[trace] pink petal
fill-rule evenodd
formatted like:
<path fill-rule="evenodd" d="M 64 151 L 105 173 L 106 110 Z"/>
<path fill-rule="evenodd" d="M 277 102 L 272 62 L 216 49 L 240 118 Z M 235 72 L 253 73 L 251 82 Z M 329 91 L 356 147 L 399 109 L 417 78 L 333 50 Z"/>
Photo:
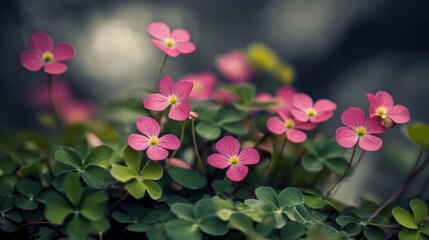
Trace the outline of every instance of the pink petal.
<path fill-rule="evenodd" d="M 146 153 L 149 159 L 156 161 L 161 160 L 163 160 L 167 158 L 168 156 L 168 151 L 162 148 L 157 146 L 152 145 L 147 148 Z"/>
<path fill-rule="evenodd" d="M 43 32 L 35 32 L 37 33 L 33 33 L 30 37 L 30 47 L 38 51 L 43 54 L 45 52 L 52 51 L 54 43 L 53 42 L 52 38 L 47 34 Z"/>
<path fill-rule="evenodd" d="M 55 61 L 63 61 L 71 59 L 75 57 L 75 49 L 73 45 L 67 42 L 60 42 L 54 47 L 53 52 L 53 53 Z"/>
<path fill-rule="evenodd" d="M 166 109 L 170 104 L 168 101 L 168 98 L 160 94 L 151 94 L 145 98 L 143 104 L 146 109 L 157 111 L 162 111 Z"/>
<path fill-rule="evenodd" d="M 171 150 L 175 150 L 179 148 L 180 146 L 180 141 L 177 136 L 176 136 L 172 134 L 167 134 L 159 138 L 158 145 L 159 147 Z"/>
<path fill-rule="evenodd" d="M 370 152 L 378 151 L 382 146 L 382 140 L 379 138 L 372 135 L 367 135 L 365 136 L 360 138 L 359 141 L 359 146 L 363 149 L 367 151 L 372 151 Z"/>
<path fill-rule="evenodd" d="M 189 118 L 189 114 L 191 109 L 190 103 L 186 100 L 185 100 L 176 104 L 172 104 L 168 115 L 169 118 L 174 120 L 181 121 L 187 120 Z"/>
<path fill-rule="evenodd" d="M 314 129 L 317 125 L 315 123 L 311 122 L 305 122 L 295 121 L 295 127 L 293 128 L 305 130 L 310 130 Z"/>
<path fill-rule="evenodd" d="M 298 120 L 302 122 L 307 122 L 309 119 L 308 115 L 304 112 L 301 110 L 297 109 L 293 109 L 291 112 L 294 117 Z"/>
<path fill-rule="evenodd" d="M 267 127 L 269 131 L 273 133 L 278 135 L 283 134 L 286 130 L 285 126 L 285 122 L 283 121 L 278 117 L 271 117 L 267 122 Z"/>
<path fill-rule="evenodd" d="M 66 64 L 61 63 L 57 62 L 50 62 L 52 63 L 45 64 L 44 70 L 45 72 L 50 74 L 57 75 L 65 73 L 67 70 L 68 69 Z"/>
<path fill-rule="evenodd" d="M 149 40 L 156 46 L 160 49 L 166 54 L 171 57 L 176 57 L 180 55 L 180 53 L 178 49 L 176 47 L 170 48 L 166 46 L 165 46 L 164 42 L 157 40 L 153 39 Z"/>
<path fill-rule="evenodd" d="M 240 164 L 249 165 L 257 164 L 259 162 L 260 158 L 260 156 L 258 152 L 255 148 L 251 147 L 247 147 L 247 148 L 242 149 L 238 156 L 239 158 Z"/>
<path fill-rule="evenodd" d="M 240 149 L 240 144 L 238 140 L 231 136 L 225 136 L 216 143 L 216 150 L 220 153 L 229 158 L 231 156 L 238 156 Z"/>
<path fill-rule="evenodd" d="M 148 33 L 154 37 L 156 38 L 163 39 L 170 38 L 170 28 L 165 23 L 161 22 L 153 22 L 149 24 L 148 23 L 147 29 Z"/>
<path fill-rule="evenodd" d="M 382 91 L 378 91 L 375 96 L 376 100 L 378 106 L 383 106 L 387 108 L 391 108 L 393 106 L 394 102 L 392 97 L 388 92 Z"/>
<path fill-rule="evenodd" d="M 312 119 L 311 117 L 311 122 L 316 123 L 320 123 L 325 121 L 332 117 L 334 113 L 331 111 L 321 111 L 323 112 L 318 112 Z"/>
<path fill-rule="evenodd" d="M 171 37 L 177 42 L 186 42 L 190 40 L 190 36 L 187 30 L 181 29 L 175 29 L 172 33 Z"/>
<path fill-rule="evenodd" d="M 188 97 L 191 92 L 193 87 L 193 83 L 190 81 L 186 80 L 182 80 L 178 82 L 177 82 L 174 93 L 179 98 L 177 99 L 182 100 Z"/>
<path fill-rule="evenodd" d="M 292 87 L 288 86 L 284 86 L 286 87 L 282 87 L 277 91 L 276 95 L 281 98 L 287 100 L 292 100 L 294 95 L 296 94 L 296 90 Z"/>
<path fill-rule="evenodd" d="M 292 142 L 296 143 L 300 143 L 305 141 L 307 137 L 305 133 L 299 130 L 295 129 L 288 129 L 290 130 L 286 130 L 286 135 L 287 139 L 291 141 Z"/>
<path fill-rule="evenodd" d="M 142 116 L 137 119 L 136 124 L 137 129 L 146 136 L 149 137 L 156 137 L 159 135 L 160 131 L 160 126 L 158 123 L 158 122 L 151 118 L 146 116 Z"/>
<path fill-rule="evenodd" d="M 316 101 L 314 105 L 314 109 L 318 112 L 327 111 L 332 111 L 336 109 L 337 107 L 337 105 L 333 102 L 329 100 L 325 99 L 321 99 L 317 101 Z"/>
<path fill-rule="evenodd" d="M 410 114 L 408 108 L 402 105 L 396 105 L 394 106 L 388 110 L 387 116 L 391 118 L 395 123 L 397 123 L 401 124 L 406 123 L 410 121 Z"/>
<path fill-rule="evenodd" d="M 344 112 L 343 113 L 341 117 L 341 121 L 347 126 L 352 129 L 355 129 L 356 127 L 363 126 L 365 121 L 365 116 L 364 112 L 360 109 L 355 107 L 351 107 Z"/>
<path fill-rule="evenodd" d="M 372 118 L 378 116 L 377 111 L 375 104 L 370 104 L 369 109 L 369 116 Z"/>
<path fill-rule="evenodd" d="M 248 173 L 248 167 L 244 165 L 240 164 L 235 164 L 237 165 L 231 165 L 227 171 L 226 174 L 229 179 L 233 181 L 238 182 L 242 181 L 246 176 Z"/>
<path fill-rule="evenodd" d="M 174 94 L 175 86 L 173 79 L 169 76 L 165 76 L 160 80 L 159 85 L 159 92 L 166 97 L 167 97 Z"/>
<path fill-rule="evenodd" d="M 285 121 L 291 118 L 290 114 L 288 113 L 290 112 L 284 111 L 278 111 L 277 113 L 281 118 L 282 119 Z"/>
<path fill-rule="evenodd" d="M 380 124 L 380 117 L 374 117 L 372 118 L 368 117 L 365 122 L 364 126 L 367 132 L 367 134 L 374 134 L 381 133 L 385 132 L 385 128 Z"/>
<path fill-rule="evenodd" d="M 148 148 L 150 144 L 148 138 L 142 135 L 138 134 L 131 134 L 128 139 L 128 145 L 135 150 L 140 151 L 142 151 Z"/>
<path fill-rule="evenodd" d="M 309 108 L 313 107 L 313 100 L 306 94 L 302 93 L 298 93 L 293 96 L 293 98 L 292 103 L 293 101 L 293 106 L 299 109 L 304 111 L 308 109 Z"/>
<path fill-rule="evenodd" d="M 31 71 L 37 71 L 41 69 L 43 67 L 44 63 L 41 56 L 37 51 L 31 49 L 27 49 L 22 52 L 20 62 L 21 60 L 21 64 L 27 69 Z"/>
<path fill-rule="evenodd" d="M 357 142 L 359 138 L 356 132 L 353 130 L 349 128 L 345 127 L 341 127 L 336 130 L 336 140 L 341 147 L 349 148 L 353 147 Z"/>
<path fill-rule="evenodd" d="M 187 54 L 194 52 L 196 50 L 196 46 L 193 43 L 189 42 L 185 42 L 181 43 L 177 43 L 177 48 L 180 53 Z"/>
<path fill-rule="evenodd" d="M 207 163 L 212 166 L 216 168 L 223 169 L 224 169 L 231 165 L 230 160 L 225 156 L 221 154 L 215 153 L 210 155 L 209 155 L 207 159 Z"/>

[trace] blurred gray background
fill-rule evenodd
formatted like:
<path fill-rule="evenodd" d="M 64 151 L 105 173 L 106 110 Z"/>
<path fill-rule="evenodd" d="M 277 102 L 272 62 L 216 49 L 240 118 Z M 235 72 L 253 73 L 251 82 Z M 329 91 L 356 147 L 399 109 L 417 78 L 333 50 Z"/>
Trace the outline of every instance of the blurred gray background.
<path fill-rule="evenodd" d="M 10 0 L 1 2 L 0 89 L 0 130 L 26 129 L 37 126 L 34 111 L 22 98 L 22 89 L 31 84 L 38 81 L 44 84 L 45 78 L 42 70 L 36 73 L 25 70 L 19 63 L 20 52 L 28 46 L 28 39 L 32 32 L 43 31 L 51 35 L 55 41 L 68 41 L 76 45 L 77 55 L 75 59 L 68 62 L 69 70 L 63 77 L 72 85 L 76 95 L 96 101 L 99 106 L 123 95 L 135 86 L 152 86 L 162 53 L 148 42 L 150 38 L 145 29 L 148 23 L 154 21 L 164 21 L 174 28 L 188 28 L 197 49 L 195 53 L 168 60 L 165 72 L 177 79 L 189 72 L 216 71 L 214 61 L 216 56 L 236 48 L 244 48 L 250 43 L 258 41 L 266 44 L 273 48 L 285 62 L 292 64 L 297 72 L 296 87 L 316 99 L 328 98 L 337 102 L 339 107 L 333 119 L 322 126 L 322 131 L 332 138 L 336 128 L 340 126 L 340 113 L 352 105 L 366 109 L 368 105 L 365 94 L 369 92 L 374 93 L 381 89 L 389 91 L 397 102 L 406 105 L 411 111 L 412 119 L 429 122 L 427 94 L 429 89 L 429 1 L 373 0 L 346 1 L 342 0 L 291 0 L 237 1 L 225 0 L 207 1 L 185 0 L 178 1 L 96 0 Z M 377 200 L 380 195 L 375 192 L 388 186 L 396 187 L 402 182 L 407 169 L 413 165 L 418 148 L 411 145 L 399 127 L 384 135 L 385 145 L 381 153 L 366 155 L 352 180 L 362 175 L 374 175 L 378 177 L 378 181 L 349 181 L 349 186 L 367 192 Z M 357 201 L 357 196 L 349 195 L 345 184 L 337 193 L 345 195 L 348 201 Z M 389 174 L 382 170 L 385 165 L 393 165 Z"/>

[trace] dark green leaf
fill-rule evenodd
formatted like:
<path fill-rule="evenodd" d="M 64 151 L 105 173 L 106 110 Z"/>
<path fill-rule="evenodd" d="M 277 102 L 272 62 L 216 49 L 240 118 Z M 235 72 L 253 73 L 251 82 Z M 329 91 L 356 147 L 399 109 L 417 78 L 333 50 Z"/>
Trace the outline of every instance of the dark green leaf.
<path fill-rule="evenodd" d="M 354 222 L 352 222 L 347 224 L 343 227 L 343 231 L 347 232 L 349 236 L 355 236 L 359 234 L 362 231 L 363 227 L 361 224 Z"/>
<path fill-rule="evenodd" d="M 419 229 L 420 231 L 421 232 L 427 236 L 429 236 L 429 222 L 425 222 L 425 223 L 421 225 Z"/>
<path fill-rule="evenodd" d="M 238 85 L 235 90 L 236 94 L 239 96 L 242 101 L 247 103 L 252 101 L 253 98 L 255 93 L 255 86 L 250 84 L 240 84 L 242 85 Z"/>
<path fill-rule="evenodd" d="M 89 222 L 84 219 L 78 215 L 74 215 L 71 221 L 67 224 L 66 229 L 67 234 L 77 239 L 85 239 L 88 234 L 89 234 L 90 226 Z"/>
<path fill-rule="evenodd" d="M 304 197 L 300 191 L 295 188 L 289 187 L 287 188 L 286 188 L 279 193 L 279 205 L 281 208 L 297 206 L 297 205 L 304 204 Z"/>
<path fill-rule="evenodd" d="M 404 209 L 400 207 L 394 207 L 396 208 L 392 209 L 392 214 L 398 223 L 403 226 L 407 228 L 414 229 L 418 229 L 418 227 L 415 222 L 414 218 L 409 212 Z"/>
<path fill-rule="evenodd" d="M 310 172 L 318 172 L 322 170 L 324 166 L 322 162 L 318 160 L 315 156 L 311 155 L 305 155 L 302 159 L 302 165 L 304 168 L 306 170 Z"/>
<path fill-rule="evenodd" d="M 215 217 L 210 217 L 208 218 L 207 218 L 202 221 L 201 222 L 199 226 L 202 231 L 210 235 L 217 236 L 221 236 L 225 235 L 228 231 L 228 227 L 226 223 L 222 221 Z"/>
<path fill-rule="evenodd" d="M 4 177 L 0 178 L 0 196 L 6 196 L 11 194 L 14 192 L 15 186 L 16 181 L 17 181 L 15 176 L 7 176 L 9 177 Z"/>
<path fill-rule="evenodd" d="M 363 232 L 364 232 L 364 236 L 369 240 L 383 240 L 385 239 L 385 235 L 383 230 L 379 228 L 371 226 L 365 226 Z"/>
<path fill-rule="evenodd" d="M 112 218 L 121 223 L 132 223 L 136 220 L 134 219 L 128 215 L 124 213 L 119 211 L 116 211 L 111 214 Z"/>
<path fill-rule="evenodd" d="M 32 210 L 37 209 L 38 205 L 39 204 L 35 201 L 31 199 L 27 196 L 23 194 L 20 194 L 15 196 L 14 201 L 15 205 L 20 208 L 26 210 Z"/>
<path fill-rule="evenodd" d="M 0 216 L 0 229 L 5 232 L 13 232 L 17 231 L 18 228 L 13 224 L 10 221 L 6 220 L 4 216 Z"/>
<path fill-rule="evenodd" d="M 106 210 L 108 199 L 108 197 L 106 193 L 101 191 L 97 191 L 97 192 L 91 194 L 85 197 L 82 201 L 82 203 L 79 210 L 82 215 L 89 219 L 93 221 L 99 220 L 99 219 L 103 218 Z"/>
<path fill-rule="evenodd" d="M 129 231 L 142 233 L 145 232 L 149 231 L 151 228 L 151 226 L 144 223 L 136 223 L 128 225 L 126 229 Z"/>
<path fill-rule="evenodd" d="M 195 190 L 198 189 L 202 188 L 206 186 L 206 179 L 200 174 L 199 173 L 192 170 L 185 169 L 174 167 L 172 167 L 167 169 L 167 171 L 171 178 L 179 184 L 183 186 L 184 187 Z"/>
<path fill-rule="evenodd" d="M 360 221 L 360 219 L 356 214 L 352 213 L 346 213 L 348 214 L 341 215 L 336 218 L 336 222 L 341 226 L 343 227 L 348 224 L 351 223 L 356 223 Z"/>
<path fill-rule="evenodd" d="M 304 225 L 298 222 L 292 221 L 290 222 L 288 222 L 281 230 L 281 239 L 284 240 L 291 240 L 300 239 L 306 232 Z"/>
<path fill-rule="evenodd" d="M 259 187 L 255 189 L 255 194 L 259 200 L 271 205 L 275 208 L 277 208 L 279 207 L 279 203 L 277 195 L 274 190 L 270 187 Z"/>
<path fill-rule="evenodd" d="M 62 224 L 67 215 L 71 214 L 74 210 L 70 203 L 65 199 L 62 197 L 54 197 L 48 199 L 46 204 L 45 211 L 45 216 L 47 220 L 53 223 L 58 224 Z"/>
<path fill-rule="evenodd" d="M 174 240 L 198 240 L 202 239 L 202 232 L 199 230 L 198 225 L 192 223 L 184 220 L 178 219 L 167 222 L 165 225 L 165 228 L 169 237 Z"/>
<path fill-rule="evenodd" d="M 210 199 L 205 198 L 198 201 L 195 206 L 194 213 L 195 218 L 201 220 L 216 215 L 219 208 L 218 207 L 211 199 Z"/>
<path fill-rule="evenodd" d="M 198 119 L 202 120 L 206 122 L 210 122 L 214 123 L 215 119 L 216 119 L 217 111 L 211 111 L 206 108 L 199 107 L 194 110 L 198 113 Z"/>
<path fill-rule="evenodd" d="M 228 132 L 234 134 L 238 135 L 242 135 L 246 134 L 247 131 L 245 126 L 243 124 L 239 123 L 230 123 L 222 125 L 222 128 Z"/>
<path fill-rule="evenodd" d="M 194 208 L 191 204 L 179 203 L 175 203 L 171 205 L 171 211 L 175 214 L 176 214 L 178 218 L 190 221 L 194 221 Z"/>
<path fill-rule="evenodd" d="M 19 192 L 26 195 L 30 197 L 34 197 L 37 193 L 39 193 L 42 188 L 41 183 L 39 182 L 28 179 L 22 179 L 17 183 L 16 187 Z"/>
<path fill-rule="evenodd" d="M 91 151 L 87 158 L 85 159 L 84 164 L 85 167 L 97 164 L 104 161 L 110 159 L 113 153 L 113 149 L 110 147 L 106 145 L 102 145 L 95 148 L 95 149 Z"/>
<path fill-rule="evenodd" d="M 15 211 L 10 211 L 6 213 L 4 213 L 4 216 L 16 222 L 22 222 L 22 217 L 20 213 Z"/>
<path fill-rule="evenodd" d="M 10 194 L 9 196 L 1 196 L 0 199 L 0 212 L 3 213 L 8 211 L 12 209 L 13 207 L 13 198 Z"/>
<path fill-rule="evenodd" d="M 101 188 L 106 186 L 110 183 L 112 179 L 110 173 L 105 169 L 101 167 L 97 166 L 88 166 L 82 173 L 82 177 L 85 182 L 89 186 L 93 188 Z"/>
<path fill-rule="evenodd" d="M 12 173 L 15 171 L 17 163 L 9 156 L 2 156 L 4 157 L 0 157 L 0 176 L 4 176 Z"/>
<path fill-rule="evenodd" d="M 206 122 L 199 122 L 196 127 L 195 129 L 198 134 L 202 137 L 208 140 L 214 140 L 220 137 L 221 131 L 220 127 L 217 126 L 213 124 Z"/>
<path fill-rule="evenodd" d="M 83 191 L 83 189 L 79 179 L 78 175 L 74 173 L 69 173 L 66 178 L 64 182 L 64 189 L 66 197 L 67 197 L 74 206 L 76 206 L 79 204 Z"/>
<path fill-rule="evenodd" d="M 99 232 L 97 233 L 103 232 L 103 233 L 107 231 L 111 227 L 110 222 L 108 218 L 102 218 L 102 219 L 95 221 L 91 221 L 91 230 L 94 232 Z"/>
<path fill-rule="evenodd" d="M 329 158 L 324 160 L 325 165 L 332 171 L 336 173 L 338 175 L 343 175 L 347 167 L 348 163 L 348 161 L 343 157 L 332 157 L 334 158 Z"/>
<path fill-rule="evenodd" d="M 79 170 L 80 170 L 83 168 L 82 161 L 79 155 L 76 153 L 74 149 L 67 147 L 60 147 L 55 153 L 55 159 L 60 162 L 67 165 L 71 166 Z"/>
<path fill-rule="evenodd" d="M 221 125 L 225 125 L 227 123 L 232 123 L 240 121 L 246 117 L 247 113 L 236 109 L 232 107 L 226 107 L 219 109 L 217 115 L 217 120 L 216 122 Z"/>

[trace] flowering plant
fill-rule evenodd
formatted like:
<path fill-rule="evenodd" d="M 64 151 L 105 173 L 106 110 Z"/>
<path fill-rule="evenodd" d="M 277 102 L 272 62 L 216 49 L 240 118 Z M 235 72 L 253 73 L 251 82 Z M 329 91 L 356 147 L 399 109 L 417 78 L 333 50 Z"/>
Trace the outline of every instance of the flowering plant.
<path fill-rule="evenodd" d="M 146 92 L 143 98 L 118 100 L 105 110 L 107 119 L 74 122 L 65 120 L 66 99 L 70 99 L 71 94 L 56 94 L 54 81 L 63 81 L 52 77 L 67 72 L 67 66 L 60 62 L 73 59 L 76 50 L 70 43 L 60 42 L 54 47 L 51 37 L 44 33 L 38 32 L 30 36 L 30 49 L 24 50 L 21 56 L 21 64 L 31 72 L 44 68 L 49 86 L 44 94 L 45 102 L 50 104 L 59 127 L 51 126 L 50 133 L 28 134 L 0 133 L 0 229 L 6 236 L 16 239 L 54 239 L 58 238 L 77 239 L 135 239 L 370 239 L 426 239 L 429 235 L 428 209 L 425 201 L 414 199 L 410 202 L 411 213 L 397 203 L 428 165 L 429 126 L 423 123 L 408 124 L 406 130 L 409 140 L 422 147 L 417 162 L 402 187 L 382 204 L 367 201 L 351 206 L 344 202 L 335 194 L 345 178 L 353 177 L 351 170 L 358 168 L 365 152 L 370 155 L 383 148 L 382 135 L 387 131 L 398 131 L 397 124 L 406 124 L 411 120 L 408 108 L 402 105 L 395 105 L 392 96 L 386 92 L 368 93 L 369 107 L 364 110 L 352 106 L 341 114 L 337 113 L 337 104 L 328 99 L 313 100 L 310 96 L 297 90 L 293 85 L 295 73 L 291 66 L 281 61 L 272 50 L 261 44 L 251 44 L 248 49 L 234 50 L 217 58 L 216 63 L 220 73 L 229 83 L 220 83 L 214 72 L 189 73 L 178 80 L 162 73 L 167 58 L 192 53 L 197 49 L 186 29 L 171 30 L 166 23 L 156 22 L 147 26 L 148 33 L 156 39 L 149 40 L 164 53 L 157 77 L 156 91 Z M 257 92 L 256 79 L 261 77 L 274 80 L 272 84 L 278 86 L 275 96 L 265 92 Z M 340 116 L 344 126 L 337 129 L 335 133 L 322 133 L 318 131 L 319 126 Z M 109 114 L 118 116 L 118 110 L 135 114 L 121 114 L 121 119 L 109 118 Z M 422 198 L 426 185 L 415 197 Z M 425 154 L 427 159 L 419 164 Z"/>

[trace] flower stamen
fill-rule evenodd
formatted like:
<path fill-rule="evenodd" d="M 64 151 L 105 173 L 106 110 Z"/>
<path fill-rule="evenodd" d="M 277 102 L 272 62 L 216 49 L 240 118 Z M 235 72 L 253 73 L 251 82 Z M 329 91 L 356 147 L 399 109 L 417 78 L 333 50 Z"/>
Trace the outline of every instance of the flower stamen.
<path fill-rule="evenodd" d="M 295 125 L 295 122 L 293 120 L 289 119 L 285 121 L 285 125 L 286 129 L 293 129 Z"/>
<path fill-rule="evenodd" d="M 49 62 L 53 60 L 54 58 L 54 57 L 53 53 L 49 52 L 45 52 L 42 56 L 43 61 L 45 62 Z"/>
<path fill-rule="evenodd" d="M 360 138 L 361 137 L 362 137 L 366 135 L 367 131 L 365 127 L 358 127 L 356 128 L 356 132 Z"/>
<path fill-rule="evenodd" d="M 174 39 L 166 39 L 164 42 L 165 46 L 170 48 L 175 46 L 176 43 Z"/>
<path fill-rule="evenodd" d="M 171 104 L 176 104 L 178 101 L 177 97 L 174 95 L 172 95 L 168 97 L 168 102 Z"/>
<path fill-rule="evenodd" d="M 317 111 L 313 108 L 308 108 L 306 111 L 307 116 L 310 118 L 314 117 L 315 115 L 316 117 Z"/>
<path fill-rule="evenodd" d="M 153 146 L 156 146 L 157 145 L 159 141 L 158 137 L 152 136 L 154 137 L 150 137 L 149 139 L 149 143 Z"/>
<path fill-rule="evenodd" d="M 381 117 L 382 118 L 386 118 L 387 116 L 386 117 L 387 112 L 387 108 L 382 106 L 378 107 L 376 111 L 377 115 Z"/>
<path fill-rule="evenodd" d="M 233 165 L 235 165 L 239 163 L 239 157 L 237 156 L 231 156 L 229 159 L 230 163 Z"/>

